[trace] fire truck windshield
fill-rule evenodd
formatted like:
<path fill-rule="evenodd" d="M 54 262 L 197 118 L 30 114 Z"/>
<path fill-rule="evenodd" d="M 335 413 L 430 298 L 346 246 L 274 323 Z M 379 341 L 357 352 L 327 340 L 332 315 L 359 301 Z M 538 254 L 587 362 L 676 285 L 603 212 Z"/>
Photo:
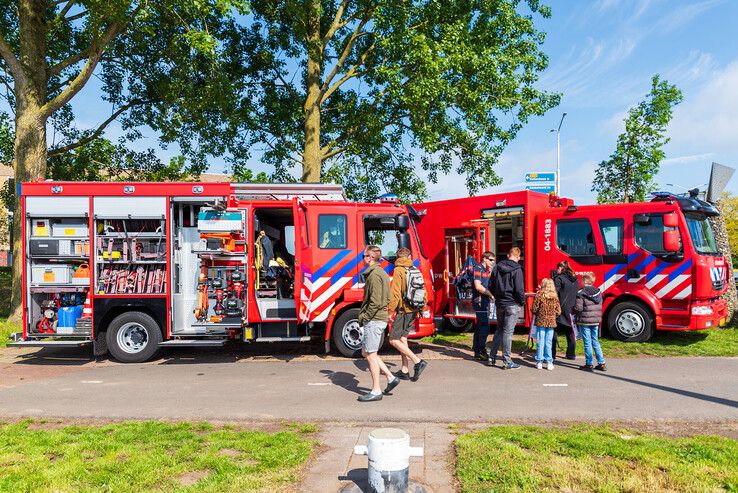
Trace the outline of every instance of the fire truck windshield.
<path fill-rule="evenodd" d="M 695 249 L 698 253 L 705 254 L 717 254 L 719 253 L 717 248 L 712 227 L 706 215 L 700 213 L 688 212 L 685 216 L 690 235 Z"/>

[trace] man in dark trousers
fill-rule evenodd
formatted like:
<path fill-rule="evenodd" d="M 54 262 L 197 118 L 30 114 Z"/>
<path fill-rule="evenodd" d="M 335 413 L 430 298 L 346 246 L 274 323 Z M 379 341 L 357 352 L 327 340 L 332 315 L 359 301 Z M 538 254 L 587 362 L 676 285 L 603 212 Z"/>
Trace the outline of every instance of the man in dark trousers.
<path fill-rule="evenodd" d="M 494 268 L 492 275 L 492 292 L 495 298 L 497 313 L 497 328 L 493 337 L 491 353 L 489 357 L 488 366 L 495 366 L 498 348 L 502 345 L 503 351 L 504 369 L 516 369 L 521 366 L 513 362 L 511 357 L 512 337 L 516 323 L 521 315 L 525 302 L 524 280 L 522 268 L 519 263 L 521 256 L 521 250 L 517 247 L 512 247 L 506 259 L 498 262 Z"/>
<path fill-rule="evenodd" d="M 490 290 L 490 278 L 495 258 L 493 252 L 485 251 L 482 256 L 482 262 L 474 268 L 473 304 L 475 309 L 476 319 L 475 323 L 473 343 L 474 359 L 481 361 L 487 361 L 489 357 L 487 353 L 486 346 L 489 333 L 489 316 L 490 304 L 493 296 Z"/>
<path fill-rule="evenodd" d="M 571 315 L 576 301 L 577 294 L 579 290 L 579 283 L 577 278 L 568 261 L 562 261 L 557 266 L 557 274 L 554 280 L 555 287 L 559 298 L 561 309 L 561 313 L 557 319 L 557 326 L 554 332 L 552 350 L 553 359 L 556 359 L 557 348 L 559 343 L 559 336 L 564 336 L 567 342 L 566 349 L 566 359 L 573 360 L 576 358 L 576 339 L 572 325 Z"/>

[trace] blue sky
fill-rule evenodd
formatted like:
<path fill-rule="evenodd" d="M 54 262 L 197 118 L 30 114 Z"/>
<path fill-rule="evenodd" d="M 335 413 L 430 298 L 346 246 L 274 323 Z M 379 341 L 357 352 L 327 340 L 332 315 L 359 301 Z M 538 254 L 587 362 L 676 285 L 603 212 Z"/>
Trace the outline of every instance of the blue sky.
<path fill-rule="evenodd" d="M 649 92 L 651 76 L 657 73 L 683 90 L 684 100 L 676 109 L 669 130 L 671 141 L 665 149 L 667 155 L 656 181 L 661 188 L 679 190 L 665 184 L 693 187 L 708 182 L 711 161 L 738 168 L 738 53 L 735 49 L 738 0 L 684 1 L 656 0 L 616 0 L 578 1 L 560 0 L 552 3 L 553 17 L 538 24 L 548 33 L 544 48 L 550 59 L 549 69 L 542 75 L 539 87 L 563 94 L 560 106 L 527 125 L 503 154 L 497 170 L 504 179 L 503 184 L 487 191 L 504 191 L 522 189 L 525 171 L 554 171 L 556 163 L 556 137 L 548 131 L 557 126 L 563 112 L 568 112 L 561 131 L 562 194 L 582 203 L 594 203 L 595 197 L 590 190 L 596 164 L 608 157 L 613 150 L 628 109 L 638 103 Z M 431 186 L 431 198 L 446 198 L 455 188 L 445 180 L 442 186 Z M 738 194 L 738 178 L 733 178 L 727 188 Z"/>
<path fill-rule="evenodd" d="M 679 1 L 663 0 L 559 0 L 549 2 L 553 10 L 553 18 L 539 21 L 539 27 L 548 33 L 544 49 L 550 57 L 550 68 L 542 74 L 539 87 L 563 94 L 561 105 L 544 116 L 531 121 L 502 155 L 496 171 L 505 179 L 502 185 L 482 192 L 510 191 L 524 188 L 524 173 L 531 171 L 548 171 L 556 168 L 556 138 L 549 130 L 557 126 L 563 111 L 568 113 L 561 130 L 562 194 L 582 203 L 593 203 L 594 195 L 590 191 L 595 165 L 609 156 L 623 127 L 622 121 L 630 107 L 638 103 L 649 92 L 651 76 L 657 73 L 684 91 L 684 102 L 677 107 L 668 132 L 672 140 L 666 147 L 667 156 L 657 180 L 659 187 L 668 189 L 666 182 L 692 188 L 707 182 L 711 161 L 738 167 L 738 53 L 735 49 L 738 0 Z M 93 78 L 73 102 L 79 128 L 90 127 L 106 118 L 110 109 L 100 102 L 97 81 Z M 460 196 L 464 187 L 464 177 L 452 175 L 441 179 L 441 184 L 429 185 L 430 200 Z M 137 148 L 158 147 L 154 132 L 143 130 L 146 138 L 136 144 Z M 176 147 L 159 151 L 163 159 L 176 154 Z M 728 191 L 738 194 L 738 177 L 728 184 Z M 121 132 L 112 125 L 108 137 L 115 138 Z M 216 162 L 211 171 L 222 171 L 222 166 Z"/>

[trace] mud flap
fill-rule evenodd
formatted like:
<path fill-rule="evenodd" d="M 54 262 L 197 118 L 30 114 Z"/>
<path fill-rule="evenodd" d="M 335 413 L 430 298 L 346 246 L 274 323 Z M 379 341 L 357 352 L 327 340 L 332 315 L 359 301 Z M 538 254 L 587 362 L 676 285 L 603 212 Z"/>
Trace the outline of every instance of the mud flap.
<path fill-rule="evenodd" d="M 108 349 L 106 339 L 106 332 L 97 332 L 93 341 L 93 356 L 98 359 L 104 356 L 108 353 Z"/>

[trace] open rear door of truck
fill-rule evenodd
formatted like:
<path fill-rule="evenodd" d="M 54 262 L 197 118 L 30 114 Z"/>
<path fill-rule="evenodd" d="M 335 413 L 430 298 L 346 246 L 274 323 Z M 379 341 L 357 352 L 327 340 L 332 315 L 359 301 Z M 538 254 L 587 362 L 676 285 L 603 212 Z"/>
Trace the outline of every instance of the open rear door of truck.
<path fill-rule="evenodd" d="M 293 214 L 295 225 L 295 234 L 294 291 L 298 323 L 306 323 L 309 321 L 310 308 L 310 295 L 312 283 L 312 279 L 310 241 L 307 220 L 306 207 L 303 201 L 297 196 L 292 199 Z"/>

